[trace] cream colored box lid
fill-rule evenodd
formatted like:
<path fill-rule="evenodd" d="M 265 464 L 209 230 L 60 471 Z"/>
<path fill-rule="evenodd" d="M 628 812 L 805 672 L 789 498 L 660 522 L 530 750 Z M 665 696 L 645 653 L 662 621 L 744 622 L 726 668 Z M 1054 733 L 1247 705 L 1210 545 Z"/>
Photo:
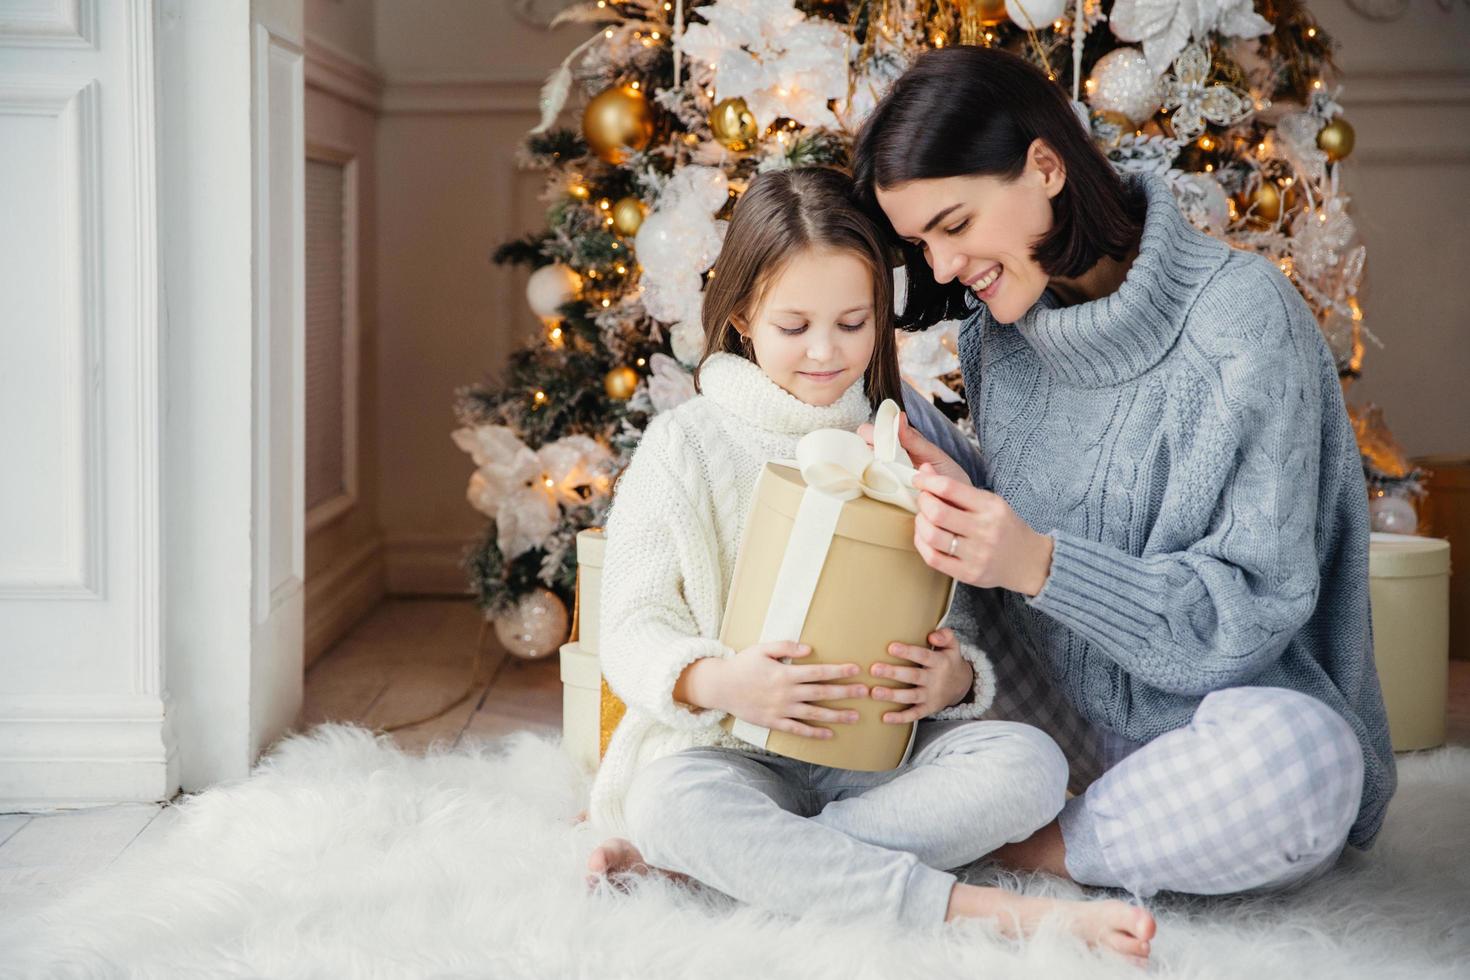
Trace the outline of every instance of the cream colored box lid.
<path fill-rule="evenodd" d="M 1372 531 L 1370 535 L 1370 552 L 1369 569 L 1370 577 L 1391 578 L 1427 577 L 1448 574 L 1450 570 L 1450 543 L 1443 539 Z"/>
<path fill-rule="evenodd" d="M 600 687 L 601 679 L 600 664 L 596 656 L 584 650 L 579 643 L 574 641 L 562 645 L 560 649 L 560 678 L 563 684 L 586 688 Z"/>
<path fill-rule="evenodd" d="M 590 528 L 580 531 L 577 535 L 577 557 L 579 564 L 597 567 L 602 567 L 606 543 L 604 530 L 600 528 Z"/>

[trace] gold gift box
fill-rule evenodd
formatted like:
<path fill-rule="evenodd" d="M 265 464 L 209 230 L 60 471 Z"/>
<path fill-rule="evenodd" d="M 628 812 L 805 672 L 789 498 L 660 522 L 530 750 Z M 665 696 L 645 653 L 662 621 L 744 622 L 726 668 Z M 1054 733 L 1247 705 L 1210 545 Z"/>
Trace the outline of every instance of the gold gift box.
<path fill-rule="evenodd" d="M 927 636 L 946 616 L 953 591 L 953 579 L 927 566 L 913 545 L 914 515 L 901 507 L 864 497 L 844 501 L 798 639 L 812 648 L 812 654 L 793 662 L 804 664 L 858 663 L 861 674 L 839 682 L 903 688 L 910 685 L 873 678 L 867 671 L 877 662 L 911 666 L 911 662 L 887 654 L 892 641 L 927 647 Z M 737 651 L 758 643 L 807 486 L 796 467 L 768 462 L 760 478 L 745 529 L 722 624 L 720 640 Z M 819 739 L 770 730 L 764 748 L 784 756 L 829 767 L 865 771 L 889 771 L 906 760 L 915 725 L 884 724 L 882 715 L 904 709 L 906 705 L 862 698 L 813 703 L 838 710 L 856 710 L 860 719 L 856 724 L 807 723 L 831 729 L 833 738 Z M 728 717 L 721 723 L 729 732 L 741 731 L 735 719 Z"/>

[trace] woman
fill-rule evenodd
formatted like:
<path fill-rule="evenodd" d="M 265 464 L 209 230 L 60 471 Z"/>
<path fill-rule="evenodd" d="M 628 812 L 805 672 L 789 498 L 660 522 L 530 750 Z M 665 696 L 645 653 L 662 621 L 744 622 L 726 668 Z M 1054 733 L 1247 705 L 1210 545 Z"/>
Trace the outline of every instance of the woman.
<path fill-rule="evenodd" d="M 925 54 L 878 105 L 856 143 L 854 180 L 906 253 L 909 289 L 902 325 L 918 327 L 963 315 L 959 355 L 980 451 L 958 440 L 937 412 L 916 416 L 903 444 L 924 468 L 915 539 L 928 564 L 976 588 L 975 601 L 991 612 L 987 644 L 999 674 L 995 716 L 1030 722 L 1052 733 L 1070 758 L 1074 793 L 1057 820 L 1027 840 L 995 852 L 1003 863 L 1147 896 L 1161 890 L 1212 895 L 1290 887 L 1328 871 L 1345 845 L 1370 847 L 1395 786 L 1394 765 L 1372 650 L 1367 577 L 1368 519 L 1360 460 L 1331 359 L 1308 306 L 1270 261 L 1200 234 L 1185 221 L 1160 177 L 1120 179 L 1089 138 L 1059 87 L 1021 59 L 997 50 L 963 46 Z"/>

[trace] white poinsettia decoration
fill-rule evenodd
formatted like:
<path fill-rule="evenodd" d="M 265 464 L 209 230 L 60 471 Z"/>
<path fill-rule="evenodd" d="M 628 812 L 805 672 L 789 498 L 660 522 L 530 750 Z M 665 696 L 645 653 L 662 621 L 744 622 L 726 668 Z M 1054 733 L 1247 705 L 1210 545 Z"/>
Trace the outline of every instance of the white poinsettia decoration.
<path fill-rule="evenodd" d="M 654 353 L 649 360 L 650 374 L 647 383 L 647 392 L 654 411 L 660 413 L 675 407 L 697 394 L 692 374 L 673 358 L 661 353 Z"/>
<path fill-rule="evenodd" d="M 561 507 L 582 505 L 609 492 L 612 457 L 608 449 L 585 435 L 566 436 L 533 452 L 506 426 L 482 425 L 460 428 L 451 434 L 456 445 L 471 456 L 477 468 L 470 480 L 466 496 L 472 506 L 496 522 L 497 544 L 508 561 L 544 543 L 561 519 Z"/>
<path fill-rule="evenodd" d="M 743 98 L 762 130 L 781 116 L 805 125 L 837 129 L 838 122 L 826 103 L 847 97 L 849 37 L 837 24 L 820 18 L 809 19 L 789 0 L 719 0 L 696 11 L 705 22 L 688 25 L 678 45 L 682 54 L 713 72 L 717 99 Z"/>
<path fill-rule="evenodd" d="M 1113 34 L 1126 41 L 1140 43 L 1149 66 L 1160 77 L 1191 40 L 1204 40 L 1212 31 L 1228 37 L 1250 38 L 1270 33 L 1274 27 L 1254 11 L 1252 0 L 1117 0 L 1109 18 Z"/>
<path fill-rule="evenodd" d="M 897 335 L 899 364 L 902 378 L 919 393 L 933 400 L 951 403 L 960 401 L 960 396 L 941 379 L 959 369 L 960 365 L 956 352 L 960 321 L 942 321 L 923 331 L 917 332 L 899 331 Z"/>
<path fill-rule="evenodd" d="M 1164 108 L 1171 111 L 1172 128 L 1177 139 L 1187 142 L 1204 133 L 1206 121 L 1219 126 L 1230 126 L 1246 118 L 1253 110 L 1253 104 L 1248 95 L 1220 83 L 1210 84 L 1211 58 L 1206 47 L 1199 45 L 1188 45 L 1175 61 L 1173 73 L 1164 80 Z"/>
<path fill-rule="evenodd" d="M 729 191 L 728 178 L 719 168 L 689 165 L 680 169 L 661 191 L 655 208 L 641 223 L 633 245 L 643 271 L 641 302 L 648 315 L 671 326 L 670 331 L 676 357 L 691 364 L 702 350 L 702 274 L 714 264 L 722 245 L 726 222 L 716 220 L 713 215 L 725 204 Z"/>

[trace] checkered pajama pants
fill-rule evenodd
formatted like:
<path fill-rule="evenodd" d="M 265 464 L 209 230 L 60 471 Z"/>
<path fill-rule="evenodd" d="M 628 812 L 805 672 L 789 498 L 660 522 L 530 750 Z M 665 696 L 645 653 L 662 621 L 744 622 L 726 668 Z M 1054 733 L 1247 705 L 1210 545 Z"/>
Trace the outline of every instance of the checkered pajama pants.
<path fill-rule="evenodd" d="M 1347 723 L 1320 701 L 1287 688 L 1243 687 L 1219 690 L 1204 697 L 1190 724 L 1140 746 L 1088 723 L 1001 625 L 993 593 L 977 599 L 976 618 L 981 624 L 980 644 L 990 653 L 997 675 L 996 701 L 985 717 L 1030 723 L 1053 736 L 1069 760 L 1072 793 L 1059 818 L 1071 877 L 1082 884 L 1120 888 L 1144 898 L 1162 890 L 1201 895 L 1279 890 L 1298 886 L 1326 872 L 1335 863 L 1358 812 L 1363 782 L 1361 746 Z"/>

